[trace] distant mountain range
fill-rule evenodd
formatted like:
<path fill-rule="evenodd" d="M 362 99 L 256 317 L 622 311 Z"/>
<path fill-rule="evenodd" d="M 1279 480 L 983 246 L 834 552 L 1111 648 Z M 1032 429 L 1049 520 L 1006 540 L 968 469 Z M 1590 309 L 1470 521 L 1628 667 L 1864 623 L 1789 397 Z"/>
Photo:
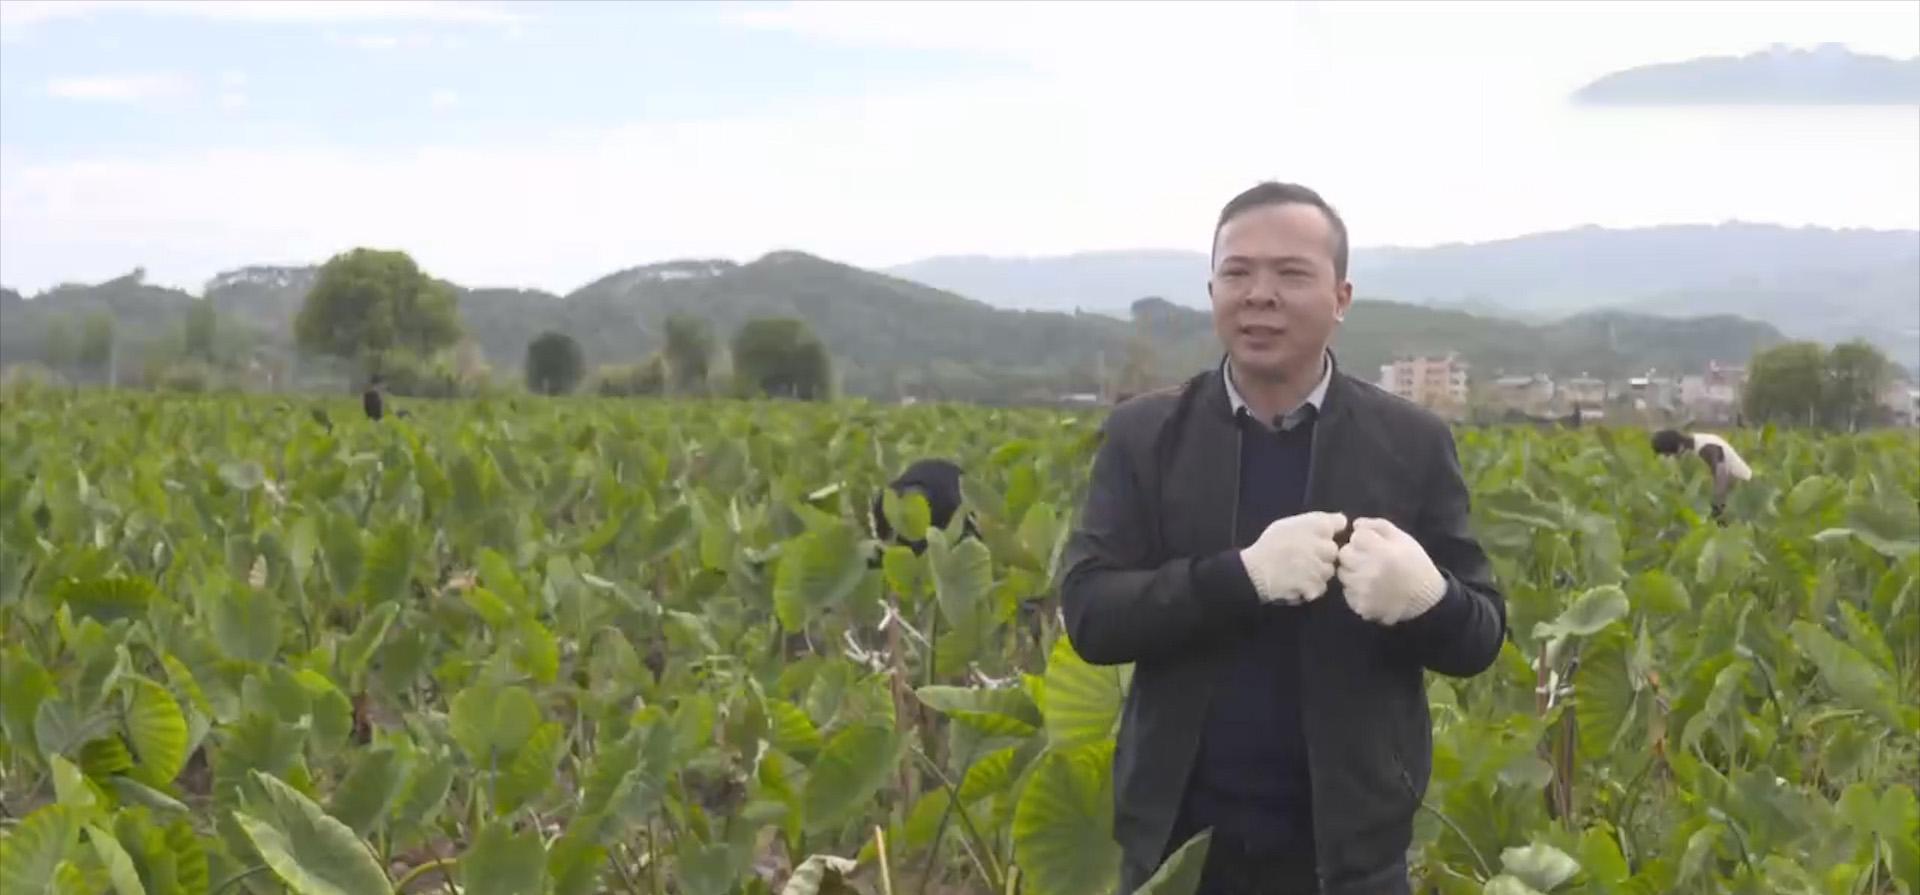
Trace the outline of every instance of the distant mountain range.
<path fill-rule="evenodd" d="M 955 400 L 1018 401 L 1100 390 L 1126 363 L 1130 346 L 1150 345 L 1152 380 L 1174 382 L 1212 363 L 1220 355 L 1207 312 L 1157 299 L 1118 302 L 1105 313 L 1007 309 L 889 274 L 868 271 L 797 252 L 776 252 L 744 265 L 722 260 L 689 260 L 642 266 L 611 274 L 564 297 L 533 291 L 454 287 L 467 333 L 501 373 L 518 371 L 528 342 L 545 329 L 569 333 L 581 343 L 589 365 L 636 362 L 661 345 L 665 318 L 685 312 L 711 321 L 722 343 L 748 318 L 791 315 L 807 320 L 833 354 L 845 393 L 885 398 L 907 395 Z M 1624 376 L 1645 370 L 1695 370 L 1714 360 L 1738 361 L 1784 337 L 1770 325 L 1727 315 L 1677 323 L 1645 313 L 1606 312 L 1539 325 L 1384 300 L 1360 301 L 1338 336 L 1336 348 L 1346 369 L 1371 380 L 1380 364 L 1403 352 L 1459 351 L 1487 376 L 1505 371 Z M 289 352 L 293 318 L 317 274 L 316 267 L 248 267 L 215 276 L 201 297 L 144 284 L 136 274 L 93 286 L 64 286 L 30 298 L 0 292 L 0 363 L 47 362 L 47 335 L 58 320 L 72 334 L 91 313 L 114 317 L 129 369 L 157 345 L 177 344 L 189 310 L 200 299 L 213 303 L 227 338 L 244 340 L 249 351 Z"/>
<path fill-rule="evenodd" d="M 1796 49 L 1779 45 L 1741 57 L 1711 57 L 1642 66 L 1606 75 L 1575 91 L 1574 102 L 1592 105 L 1641 106 L 1742 105 L 1920 105 L 1920 57 L 1905 60 L 1856 53 L 1839 44 L 1825 44 L 1812 49 Z"/>
<path fill-rule="evenodd" d="M 1851 230 L 1730 223 L 1625 229 L 1586 227 L 1489 242 L 1418 248 L 1358 248 L 1353 251 L 1350 276 L 1359 295 L 1542 324 L 1584 312 L 1615 310 L 1669 317 L 1737 315 L 1768 323 L 1790 337 L 1834 341 L 1865 337 L 1906 367 L 1920 366 L 1920 231 Z M 1185 307 L 1206 308 L 1207 255 L 1199 252 L 1148 250 L 1024 258 L 953 256 L 928 259 L 889 269 L 891 273 L 1010 308 L 1118 310 L 1140 296 L 1158 296 Z"/>

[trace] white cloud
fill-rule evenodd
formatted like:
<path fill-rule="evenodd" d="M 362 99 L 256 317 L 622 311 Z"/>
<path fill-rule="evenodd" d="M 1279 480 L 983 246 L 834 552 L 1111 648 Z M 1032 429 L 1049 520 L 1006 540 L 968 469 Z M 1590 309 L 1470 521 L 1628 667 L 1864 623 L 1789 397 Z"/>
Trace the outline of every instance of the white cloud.
<path fill-rule="evenodd" d="M 232 111 L 242 110 L 248 106 L 249 100 L 247 93 L 237 91 L 228 91 L 221 94 L 219 101 L 220 107 L 225 110 Z"/>
<path fill-rule="evenodd" d="M 871 266 L 948 253 L 1036 254 L 1149 246 L 1204 249 L 1212 218 L 1224 198 L 1263 176 L 1315 185 L 1342 209 L 1362 246 L 1488 239 L 1592 223 L 1610 226 L 1735 219 L 1832 225 L 1920 228 L 1920 110 L 1590 111 L 1567 106 L 1565 92 L 1612 67 L 1714 52 L 1746 52 L 1785 36 L 1800 44 L 1832 39 L 1899 56 L 1920 54 L 1920 32 L 1903 6 L 1472 5 L 1446 8 L 1332 3 L 1242 7 L 1121 4 L 1085 14 L 1070 6 L 808 5 L 751 14 L 756 26 L 794 29 L 827 40 L 1001 53 L 1023 64 L 994 78 L 827 101 L 791 102 L 766 115 L 539 132 L 507 143 L 353 151 L 335 147 L 201 148 L 152 157 L 0 156 L 0 282 L 29 289 L 147 266 L 156 280 L 195 287 L 215 271 L 250 263 L 312 263 L 357 244 L 407 249 L 430 271 L 463 283 L 537 286 L 562 292 L 623 266 L 677 256 L 749 258 L 790 247 Z"/>
<path fill-rule="evenodd" d="M 113 0 L 8 0 L 0 5 L 0 34 L 10 40 L 19 38 L 27 29 L 53 20 L 90 17 L 95 15 L 136 12 L 213 20 L 288 23 L 399 21 L 502 26 L 516 26 L 527 18 L 510 4 L 495 2 L 400 0 Z"/>
<path fill-rule="evenodd" d="M 182 95 L 190 88 L 186 79 L 174 74 L 143 74 L 145 75 L 111 76 L 60 77 L 48 80 L 47 94 L 55 98 L 79 101 L 131 103 Z"/>
<path fill-rule="evenodd" d="M 430 104 L 437 109 L 451 109 L 462 105 L 462 96 L 457 92 L 450 89 L 441 88 L 433 91 L 430 96 Z"/>
<path fill-rule="evenodd" d="M 235 69 L 228 69 L 220 72 L 220 82 L 223 87 L 230 88 L 237 88 L 245 86 L 249 79 L 245 72 Z"/>
<path fill-rule="evenodd" d="M 382 52 L 400 49 L 458 49 L 465 46 L 465 41 L 455 34 L 416 33 L 403 34 L 383 33 L 370 33 L 348 36 L 330 35 L 329 40 L 336 44 L 374 52 Z"/>

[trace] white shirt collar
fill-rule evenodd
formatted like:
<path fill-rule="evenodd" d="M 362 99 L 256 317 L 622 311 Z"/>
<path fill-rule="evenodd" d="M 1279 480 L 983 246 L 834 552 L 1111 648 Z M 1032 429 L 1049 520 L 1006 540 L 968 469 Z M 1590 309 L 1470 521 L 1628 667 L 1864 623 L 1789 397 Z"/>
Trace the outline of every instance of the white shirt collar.
<path fill-rule="evenodd" d="M 1279 421 L 1279 428 L 1283 430 L 1290 429 L 1304 420 L 1306 408 L 1311 407 L 1315 413 L 1321 410 L 1330 381 L 1332 369 L 1331 355 L 1323 354 L 1323 371 L 1320 379 L 1301 405 L 1291 409 L 1282 415 Z M 1231 408 L 1237 414 L 1242 411 L 1251 411 L 1234 382 L 1229 360 L 1223 360 L 1222 371 Z"/>

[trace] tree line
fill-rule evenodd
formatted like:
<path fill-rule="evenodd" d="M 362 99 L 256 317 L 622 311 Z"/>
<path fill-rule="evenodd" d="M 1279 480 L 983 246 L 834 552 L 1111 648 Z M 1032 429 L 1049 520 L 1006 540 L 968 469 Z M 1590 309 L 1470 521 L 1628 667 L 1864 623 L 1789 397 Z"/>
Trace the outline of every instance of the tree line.
<path fill-rule="evenodd" d="M 730 376 L 718 380 L 717 338 L 705 319 L 677 314 L 665 321 L 665 347 L 637 364 L 605 364 L 591 371 L 579 341 L 570 334 L 548 330 L 527 344 L 523 374 L 528 391 L 545 396 L 569 394 L 582 388 L 599 395 L 768 396 L 820 401 L 833 395 L 833 361 L 825 346 L 804 321 L 791 317 L 752 319 L 742 324 L 729 341 Z M 459 342 L 464 331 L 451 287 L 425 274 L 406 253 L 359 248 L 337 256 L 323 265 L 295 320 L 295 343 L 303 350 L 349 362 L 367 377 L 378 375 L 396 394 L 432 395 L 458 391 L 459 369 L 433 365 L 431 358 Z"/>

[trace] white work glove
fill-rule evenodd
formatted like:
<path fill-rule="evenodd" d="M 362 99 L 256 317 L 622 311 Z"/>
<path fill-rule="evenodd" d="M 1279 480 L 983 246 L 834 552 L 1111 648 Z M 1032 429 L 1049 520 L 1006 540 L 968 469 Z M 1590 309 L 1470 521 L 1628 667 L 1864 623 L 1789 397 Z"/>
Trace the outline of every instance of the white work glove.
<path fill-rule="evenodd" d="M 1325 593 L 1334 575 L 1338 546 L 1333 538 L 1347 526 L 1346 516 L 1337 513 L 1309 512 L 1282 518 L 1270 524 L 1255 543 L 1241 551 L 1240 555 L 1249 577 L 1263 602 L 1293 605 L 1317 599 Z"/>
<path fill-rule="evenodd" d="M 1438 603 L 1446 591 L 1445 579 L 1416 540 L 1387 520 L 1375 518 L 1355 519 L 1352 533 L 1346 545 L 1339 550 L 1337 575 L 1342 585 L 1345 600 L 1357 615 L 1371 622 L 1390 626 L 1418 617 Z"/>

